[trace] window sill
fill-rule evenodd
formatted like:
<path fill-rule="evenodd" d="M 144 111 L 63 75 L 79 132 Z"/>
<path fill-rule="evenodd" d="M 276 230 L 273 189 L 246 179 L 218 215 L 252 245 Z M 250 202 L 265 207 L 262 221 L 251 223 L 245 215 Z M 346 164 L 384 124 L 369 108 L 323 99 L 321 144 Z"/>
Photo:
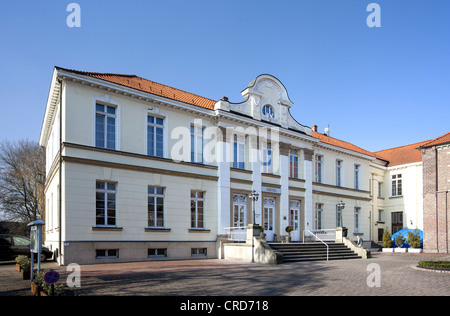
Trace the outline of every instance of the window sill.
<path fill-rule="evenodd" d="M 403 195 L 400 195 L 396 196 L 392 196 L 388 198 L 390 199 L 403 198 Z"/>
<path fill-rule="evenodd" d="M 162 228 L 154 227 L 145 227 L 145 232 L 169 232 L 172 230 L 169 228 L 164 228 L 160 227 Z"/>
<path fill-rule="evenodd" d="M 187 232 L 192 233 L 208 233 L 212 231 L 210 229 L 196 228 L 191 228 L 187 230 L 189 231 Z"/>
<path fill-rule="evenodd" d="M 111 226 L 93 226 L 92 229 L 94 231 L 122 231 L 123 229 L 123 227 Z"/>

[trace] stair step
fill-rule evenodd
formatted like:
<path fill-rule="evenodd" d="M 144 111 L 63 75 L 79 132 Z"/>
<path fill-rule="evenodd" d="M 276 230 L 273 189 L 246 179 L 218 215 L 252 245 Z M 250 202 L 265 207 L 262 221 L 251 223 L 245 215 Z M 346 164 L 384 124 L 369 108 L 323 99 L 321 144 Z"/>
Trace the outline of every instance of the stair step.
<path fill-rule="evenodd" d="M 270 247 L 282 253 L 283 255 L 283 262 L 313 261 L 323 260 L 327 260 L 327 247 L 325 244 L 316 242 L 310 243 L 283 243 L 271 242 L 273 243 L 268 243 Z M 328 256 L 329 260 L 358 259 L 362 258 L 342 243 L 329 242 L 328 247 L 329 251 Z"/>

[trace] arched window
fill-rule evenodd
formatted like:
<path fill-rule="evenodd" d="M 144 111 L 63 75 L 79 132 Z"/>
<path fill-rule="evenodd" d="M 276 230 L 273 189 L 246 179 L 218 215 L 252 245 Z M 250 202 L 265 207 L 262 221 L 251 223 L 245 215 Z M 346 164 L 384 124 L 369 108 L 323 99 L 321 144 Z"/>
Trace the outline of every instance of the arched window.
<path fill-rule="evenodd" d="M 262 112 L 263 116 L 264 116 L 270 119 L 274 117 L 275 115 L 274 110 L 271 105 L 267 105 L 269 104 L 262 106 Z"/>

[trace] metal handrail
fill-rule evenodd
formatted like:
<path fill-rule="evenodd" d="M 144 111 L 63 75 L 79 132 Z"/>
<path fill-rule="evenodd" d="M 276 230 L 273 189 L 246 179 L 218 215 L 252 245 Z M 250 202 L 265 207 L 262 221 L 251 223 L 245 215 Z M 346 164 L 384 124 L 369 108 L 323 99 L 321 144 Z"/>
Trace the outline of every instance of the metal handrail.
<path fill-rule="evenodd" d="M 327 261 L 329 261 L 329 245 L 327 244 L 315 234 L 309 230 L 304 230 L 303 233 L 303 243 L 305 243 L 305 232 L 308 232 L 321 242 L 326 245 L 327 249 Z"/>

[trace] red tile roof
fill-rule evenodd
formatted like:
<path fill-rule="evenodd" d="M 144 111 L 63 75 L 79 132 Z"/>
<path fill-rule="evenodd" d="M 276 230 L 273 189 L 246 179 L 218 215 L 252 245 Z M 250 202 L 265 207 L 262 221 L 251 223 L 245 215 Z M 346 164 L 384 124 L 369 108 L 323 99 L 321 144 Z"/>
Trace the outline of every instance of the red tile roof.
<path fill-rule="evenodd" d="M 438 145 L 448 143 L 450 143 L 450 132 L 441 136 L 429 141 L 426 143 L 420 146 L 421 147 L 429 147 Z"/>
<path fill-rule="evenodd" d="M 388 167 L 394 166 L 422 161 L 422 155 L 417 148 L 430 141 L 429 140 L 416 143 L 402 146 L 383 150 L 375 152 L 375 154 L 381 157 L 385 160 L 389 161 Z"/>
<path fill-rule="evenodd" d="M 312 136 L 316 138 L 320 139 L 321 142 L 332 145 L 342 148 L 357 152 L 363 154 L 377 158 L 381 157 L 377 157 L 374 153 L 370 152 L 352 144 L 326 135 L 316 132 L 313 129 L 312 134 Z"/>
<path fill-rule="evenodd" d="M 60 68 L 60 69 L 87 76 L 96 78 L 121 85 L 170 99 L 201 107 L 204 108 L 213 110 L 215 105 L 216 101 L 203 97 L 178 89 L 133 75 L 106 73 L 87 72 Z"/>

